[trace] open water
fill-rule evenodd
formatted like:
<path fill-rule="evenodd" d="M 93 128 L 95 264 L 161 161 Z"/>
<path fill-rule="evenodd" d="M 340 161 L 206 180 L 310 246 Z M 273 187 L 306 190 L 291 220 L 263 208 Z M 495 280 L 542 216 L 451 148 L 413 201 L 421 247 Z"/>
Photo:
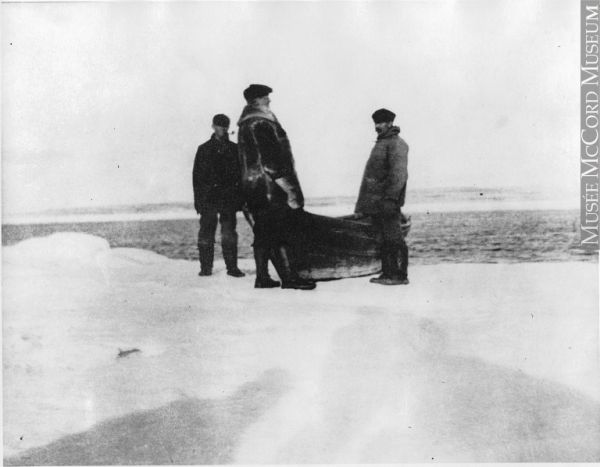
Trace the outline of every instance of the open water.
<path fill-rule="evenodd" d="M 581 250 L 578 245 L 578 212 L 574 210 L 554 210 L 524 211 L 508 210 L 504 211 L 462 212 L 420 212 L 412 215 L 412 228 L 407 239 L 412 264 L 461 263 L 536 262 L 543 261 L 597 261 L 598 255 Z M 83 232 L 106 238 L 112 247 L 128 247 L 146 249 L 174 259 L 198 260 L 197 241 L 198 221 L 194 219 L 57 223 L 9 225 L 2 225 L 2 245 L 10 245 L 27 238 L 48 235 L 55 232 Z M 239 257 L 252 257 L 252 231 L 240 213 L 238 220 Z M 220 247 L 216 245 L 216 258 L 221 257 Z"/>

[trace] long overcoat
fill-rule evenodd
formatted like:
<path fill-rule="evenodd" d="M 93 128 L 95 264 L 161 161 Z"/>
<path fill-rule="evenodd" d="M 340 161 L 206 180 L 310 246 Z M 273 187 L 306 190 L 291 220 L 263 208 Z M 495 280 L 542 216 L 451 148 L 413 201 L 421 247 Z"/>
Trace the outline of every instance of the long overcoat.
<path fill-rule="evenodd" d="M 248 104 L 244 109 L 239 120 L 238 145 L 240 160 L 242 188 L 249 210 L 253 212 L 275 208 L 276 209 L 288 206 L 288 193 L 275 181 L 279 179 L 285 180 L 288 190 L 293 193 L 296 202 L 302 207 L 304 203 L 304 199 L 298 178 L 295 169 L 294 159 L 287 135 L 273 113 Z"/>
<path fill-rule="evenodd" d="M 388 200 L 396 204 L 399 213 L 401 208 L 404 204 L 405 199 L 406 185 L 408 177 L 407 165 L 408 161 L 408 145 L 399 135 L 400 127 L 394 126 L 387 131 L 379 135 L 366 164 L 356 205 L 355 212 L 370 215 L 382 215 L 384 200 Z"/>

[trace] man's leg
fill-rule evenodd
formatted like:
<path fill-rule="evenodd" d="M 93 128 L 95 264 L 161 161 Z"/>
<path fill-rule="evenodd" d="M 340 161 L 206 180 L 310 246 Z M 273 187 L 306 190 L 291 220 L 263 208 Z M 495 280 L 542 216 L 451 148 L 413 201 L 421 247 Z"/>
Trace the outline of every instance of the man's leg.
<path fill-rule="evenodd" d="M 271 250 L 271 259 L 278 273 L 282 280 L 282 288 L 309 290 L 316 288 L 316 283 L 311 280 L 301 278 L 296 271 L 294 267 L 293 261 L 290 257 L 290 248 L 282 243 Z"/>
<path fill-rule="evenodd" d="M 268 266 L 271 250 L 271 243 L 268 231 L 268 217 L 263 213 L 253 213 L 254 223 L 253 229 L 254 237 L 253 248 L 256 267 L 256 273 L 255 288 L 270 288 L 279 287 L 281 283 L 272 279 L 269 274 Z"/>
<path fill-rule="evenodd" d="M 200 216 L 200 228 L 198 234 L 198 244 L 199 258 L 201 269 L 199 275 L 204 276 L 208 276 L 212 274 L 213 261 L 214 257 L 214 244 L 217 221 L 217 211 L 214 209 L 204 209 Z"/>
<path fill-rule="evenodd" d="M 272 261 L 282 279 L 282 288 L 288 288 L 306 290 L 313 290 L 316 286 L 315 281 L 301 278 L 298 273 L 298 269 L 306 266 L 306 252 L 304 252 L 306 236 L 306 230 L 308 226 L 307 214 L 301 210 L 292 210 L 286 207 L 280 211 L 279 222 L 275 224 L 277 231 L 277 241 L 274 245 L 272 253 Z"/>
<path fill-rule="evenodd" d="M 237 248 L 238 236 L 236 230 L 237 221 L 236 216 L 236 212 L 231 209 L 224 210 L 219 213 L 219 219 L 221 226 L 221 243 L 223 256 L 228 274 L 234 277 L 242 277 L 246 275 L 238 269 L 237 262 Z"/>
<path fill-rule="evenodd" d="M 397 249 L 394 245 L 386 244 L 388 243 L 382 245 L 382 271 L 384 276 L 390 278 L 397 277 L 399 273 L 398 264 L 397 265 L 398 259 Z"/>
<path fill-rule="evenodd" d="M 397 247 L 397 251 L 400 257 L 400 266 L 398 270 L 399 279 L 408 283 L 408 271 L 409 256 L 408 247 L 405 240 L 405 233 L 403 230 L 402 226 L 407 224 L 408 220 L 404 214 L 400 212 L 398 220 L 394 220 L 393 233 L 394 242 Z"/>
<path fill-rule="evenodd" d="M 408 284 L 408 277 L 407 273 L 408 263 L 408 248 L 403 238 L 401 227 L 401 217 L 398 215 L 377 218 L 376 222 L 381 229 L 383 238 L 381 250 L 382 258 L 382 275 L 377 278 L 371 279 L 371 282 L 387 285 L 397 285 Z M 401 267 L 398 266 L 398 253 L 401 257 Z"/>
<path fill-rule="evenodd" d="M 373 223 L 376 228 L 381 234 L 383 239 L 380 248 L 381 270 L 381 274 L 377 277 L 371 279 L 370 282 L 377 283 L 381 282 L 384 279 L 389 277 L 390 269 L 390 265 L 389 258 L 386 251 L 385 245 L 385 241 L 383 219 L 381 216 L 372 216 Z"/>
<path fill-rule="evenodd" d="M 407 245 L 404 239 L 402 239 L 400 245 L 399 249 L 400 259 L 400 266 L 399 271 L 400 279 L 404 279 L 408 280 L 408 272 L 407 272 L 409 260 L 409 254 Z"/>
<path fill-rule="evenodd" d="M 285 227 L 284 244 L 289 248 L 289 255 L 292 262 L 292 268 L 296 271 L 309 269 L 310 265 L 308 250 L 312 241 L 310 236 L 314 229 L 313 220 L 310 215 L 302 210 L 292 210 L 286 216 Z"/>
<path fill-rule="evenodd" d="M 255 216 L 256 223 L 254 228 L 255 238 L 255 252 L 258 245 L 270 247 L 270 258 L 277 272 L 281 279 L 281 284 L 282 288 L 290 288 L 306 290 L 314 289 L 317 285 L 312 281 L 304 280 L 298 276 L 294 267 L 294 262 L 287 243 L 289 230 L 290 228 L 288 207 L 284 208 L 269 208 L 259 215 Z"/>
<path fill-rule="evenodd" d="M 280 282 L 272 279 L 269 274 L 268 265 L 270 257 L 270 248 L 258 245 L 253 245 L 254 255 L 256 267 L 256 271 L 255 288 L 271 288 L 278 287 L 282 284 Z"/>

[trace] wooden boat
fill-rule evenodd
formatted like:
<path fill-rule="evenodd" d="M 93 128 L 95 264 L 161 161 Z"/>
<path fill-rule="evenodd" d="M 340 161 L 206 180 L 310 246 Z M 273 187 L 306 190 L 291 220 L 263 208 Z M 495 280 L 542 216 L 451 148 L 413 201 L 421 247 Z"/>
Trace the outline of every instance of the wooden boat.
<path fill-rule="evenodd" d="M 358 217 L 354 215 L 339 217 L 329 217 L 306 212 L 310 218 L 310 229 L 304 233 L 302 250 L 298 257 L 306 260 L 297 264 L 297 269 L 301 277 L 317 280 L 328 280 L 363 276 L 377 274 L 381 269 L 380 251 L 381 241 L 381 236 L 374 226 L 370 217 Z M 410 217 L 402 226 L 402 233 L 405 238 L 411 227 Z"/>

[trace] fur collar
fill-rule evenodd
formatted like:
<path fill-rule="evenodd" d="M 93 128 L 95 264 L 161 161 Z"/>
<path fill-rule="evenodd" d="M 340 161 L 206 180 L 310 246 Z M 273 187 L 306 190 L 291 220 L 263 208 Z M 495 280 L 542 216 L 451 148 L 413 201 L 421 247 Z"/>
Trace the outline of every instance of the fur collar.
<path fill-rule="evenodd" d="M 244 108 L 240 117 L 238 121 L 238 126 L 244 121 L 251 118 L 261 118 L 266 119 L 273 122 L 278 123 L 278 121 L 274 113 L 269 110 L 265 110 L 258 106 L 251 104 L 247 104 Z"/>
<path fill-rule="evenodd" d="M 398 135 L 400 132 L 400 128 L 397 126 L 392 126 L 386 131 L 378 135 L 377 139 L 379 142 L 379 140 L 387 138 Z"/>

